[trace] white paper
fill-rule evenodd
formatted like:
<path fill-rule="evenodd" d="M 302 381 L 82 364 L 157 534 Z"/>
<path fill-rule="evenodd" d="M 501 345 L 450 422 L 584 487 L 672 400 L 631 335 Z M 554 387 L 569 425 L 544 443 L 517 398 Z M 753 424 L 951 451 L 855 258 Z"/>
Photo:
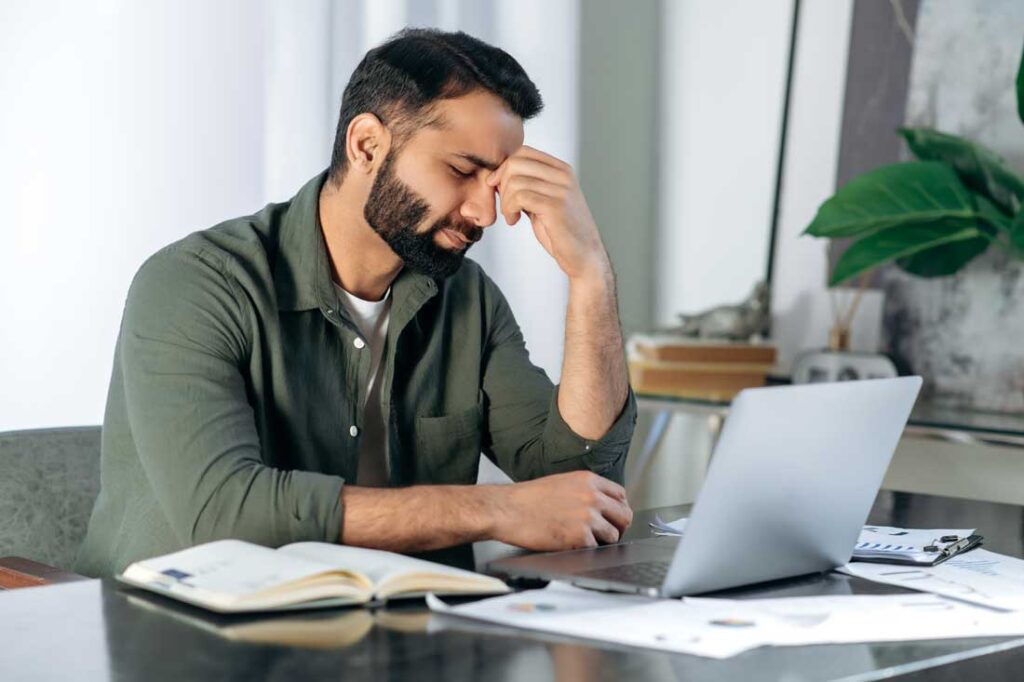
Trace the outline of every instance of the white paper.
<path fill-rule="evenodd" d="M 981 549 L 976 549 L 933 567 L 921 567 L 853 562 L 837 570 L 846 574 L 874 581 L 946 596 L 999 609 L 1012 610 L 1024 610 L 1024 561 Z"/>
<path fill-rule="evenodd" d="M 1024 636 L 1024 613 L 999 611 L 930 594 L 915 594 L 835 596 L 745 600 L 734 602 L 737 614 L 748 608 L 751 614 L 768 614 L 783 620 L 792 627 L 777 630 L 770 644 L 780 646 L 905 641 L 979 637 Z M 723 602 L 728 600 L 688 598 L 687 603 Z"/>
<path fill-rule="evenodd" d="M 651 600 L 646 598 L 590 592 L 554 582 L 549 587 L 452 607 L 431 595 L 426 602 L 436 612 L 513 627 L 627 645 L 722 659 L 761 646 L 793 646 L 946 639 L 951 638 L 1024 636 L 1024 613 L 999 611 L 930 594 L 862 595 L 740 600 L 698 598 Z"/>
<path fill-rule="evenodd" d="M 660 516 L 656 515 L 654 521 L 649 523 L 653 533 L 656 535 L 677 535 L 681 536 L 688 520 L 688 516 L 672 522 L 666 522 L 661 519 Z"/>
<path fill-rule="evenodd" d="M 675 600 L 615 595 L 585 590 L 554 581 L 545 589 L 528 591 L 451 607 L 431 595 L 426 599 L 430 609 L 441 613 L 514 627 L 613 643 L 715 658 L 726 658 L 769 642 L 769 633 L 791 627 L 771 614 L 759 613 L 755 617 L 745 613 L 742 619 L 735 617 L 736 608 L 732 602 L 694 605 Z"/>

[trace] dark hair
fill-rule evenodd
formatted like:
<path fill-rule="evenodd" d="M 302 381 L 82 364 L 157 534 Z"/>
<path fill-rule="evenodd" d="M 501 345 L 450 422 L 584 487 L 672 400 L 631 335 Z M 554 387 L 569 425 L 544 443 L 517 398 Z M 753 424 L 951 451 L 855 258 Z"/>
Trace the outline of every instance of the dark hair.
<path fill-rule="evenodd" d="M 502 99 L 512 112 L 525 120 L 535 116 L 544 106 L 539 91 L 516 60 L 504 51 L 462 32 L 446 32 L 435 29 L 407 28 L 367 53 L 355 69 L 344 91 L 328 177 L 336 181 L 342 178 L 347 166 L 346 143 L 347 128 L 354 117 L 362 113 L 371 112 L 392 129 L 398 148 L 410 133 L 419 128 L 440 122 L 430 116 L 432 105 L 439 100 L 459 97 L 479 89 L 489 91 Z"/>

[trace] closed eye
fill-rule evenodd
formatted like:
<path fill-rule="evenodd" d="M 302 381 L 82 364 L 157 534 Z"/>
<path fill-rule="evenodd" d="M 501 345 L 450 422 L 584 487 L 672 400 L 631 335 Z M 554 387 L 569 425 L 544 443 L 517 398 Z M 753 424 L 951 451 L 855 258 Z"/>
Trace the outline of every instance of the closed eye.
<path fill-rule="evenodd" d="M 456 167 L 449 164 L 449 167 L 451 170 L 457 177 L 466 178 L 472 177 L 475 173 L 474 171 L 468 172 L 464 172 Z"/>

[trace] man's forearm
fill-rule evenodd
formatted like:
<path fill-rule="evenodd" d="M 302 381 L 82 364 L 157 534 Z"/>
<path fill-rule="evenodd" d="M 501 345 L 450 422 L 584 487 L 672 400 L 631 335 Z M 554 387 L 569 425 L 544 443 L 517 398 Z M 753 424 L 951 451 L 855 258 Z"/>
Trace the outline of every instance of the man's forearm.
<path fill-rule="evenodd" d="M 396 488 L 343 487 L 341 500 L 343 508 L 342 528 L 339 543 L 398 552 L 421 552 L 476 541 L 494 539 L 533 550 L 546 551 L 593 546 L 600 542 L 616 542 L 633 518 L 622 487 L 589 471 L 574 471 L 510 485 L 431 485 Z"/>
<path fill-rule="evenodd" d="M 600 439 L 614 423 L 628 397 L 628 382 L 617 310 L 613 272 L 599 232 L 572 167 L 567 162 L 524 144 L 485 179 L 487 183 L 495 188 L 501 199 L 501 211 L 508 225 L 515 225 L 523 214 L 529 216 L 536 239 L 569 278 L 569 297 L 562 374 L 557 408 L 563 419 L 576 434 L 590 440 Z"/>
<path fill-rule="evenodd" d="M 618 316 L 614 278 L 611 265 L 586 278 L 570 279 L 563 362 L 558 404 L 562 417 L 574 432 L 585 438 L 598 440 L 607 432 L 621 411 L 628 394 L 628 375 L 625 363 L 622 337 Z"/>
<path fill-rule="evenodd" d="M 492 526 L 494 499 L 498 495 L 494 485 L 465 486 L 455 485 L 429 485 L 400 488 L 371 488 L 346 485 L 342 492 L 343 520 L 340 540 L 343 544 L 402 552 L 420 552 L 466 543 L 490 539 L 495 531 Z"/>

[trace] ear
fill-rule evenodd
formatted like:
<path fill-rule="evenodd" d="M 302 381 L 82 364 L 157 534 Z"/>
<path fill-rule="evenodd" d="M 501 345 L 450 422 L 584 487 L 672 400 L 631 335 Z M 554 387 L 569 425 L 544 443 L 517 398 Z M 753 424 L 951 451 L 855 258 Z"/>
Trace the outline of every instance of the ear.
<path fill-rule="evenodd" d="M 358 115 L 351 120 L 347 129 L 346 140 L 346 151 L 349 167 L 363 173 L 371 173 L 385 158 L 391 142 L 391 134 L 376 115 L 367 112 Z"/>

